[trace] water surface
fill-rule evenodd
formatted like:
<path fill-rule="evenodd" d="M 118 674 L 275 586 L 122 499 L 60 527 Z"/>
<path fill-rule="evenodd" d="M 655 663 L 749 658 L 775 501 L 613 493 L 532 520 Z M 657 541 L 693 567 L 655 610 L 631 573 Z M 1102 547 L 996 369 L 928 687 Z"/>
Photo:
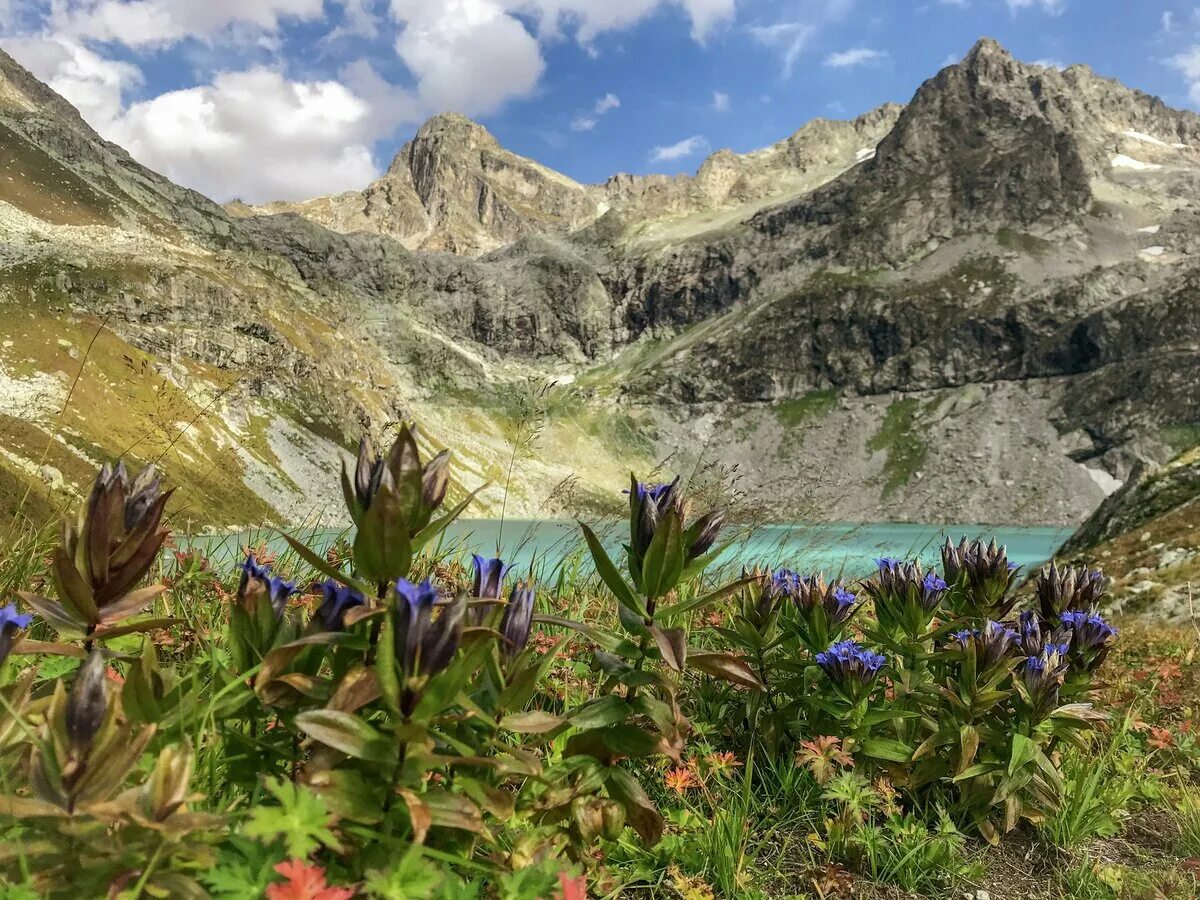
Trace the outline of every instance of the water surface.
<path fill-rule="evenodd" d="M 1009 559 L 1029 569 L 1047 561 L 1073 530 L 1068 527 L 1039 527 L 890 523 L 763 525 L 752 530 L 731 525 L 721 537 L 730 543 L 718 561 L 729 566 L 789 567 L 802 571 L 819 571 L 856 578 L 874 570 L 874 557 L 891 556 L 933 563 L 939 559 L 938 549 L 946 537 L 993 538 L 1008 547 Z M 541 580 L 553 580 L 562 567 L 588 566 L 578 525 L 574 521 L 461 519 L 451 525 L 433 550 L 439 557 L 467 559 L 471 553 L 501 557 L 515 565 L 515 572 L 523 575 L 533 569 Z M 244 547 L 266 543 L 270 549 L 279 553 L 287 548 L 278 532 L 265 529 L 235 534 L 189 538 L 179 543 L 202 547 L 215 562 L 232 564 L 239 559 Z M 295 529 L 290 532 L 321 552 L 337 539 L 353 537 L 350 531 Z M 614 521 L 596 529 L 612 553 L 618 552 L 628 525 Z"/>

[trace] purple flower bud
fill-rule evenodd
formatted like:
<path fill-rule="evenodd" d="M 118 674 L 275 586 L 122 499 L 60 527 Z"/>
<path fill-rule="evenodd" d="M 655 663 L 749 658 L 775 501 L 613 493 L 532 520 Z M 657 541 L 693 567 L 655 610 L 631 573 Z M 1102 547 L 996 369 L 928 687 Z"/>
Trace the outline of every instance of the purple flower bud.
<path fill-rule="evenodd" d="M 514 586 L 503 612 L 500 624 L 500 632 L 503 638 L 503 650 L 507 658 L 511 659 L 527 646 L 530 635 L 535 603 L 535 593 L 532 585 L 521 581 Z"/>
<path fill-rule="evenodd" d="M 485 599 L 500 599 L 503 589 L 503 583 L 511 566 L 507 564 L 500 558 L 486 559 L 477 554 L 473 554 L 474 579 L 472 588 L 474 597 Z"/>
<path fill-rule="evenodd" d="M 1071 632 L 1070 645 L 1076 659 L 1086 671 L 1092 671 L 1099 667 L 1107 655 L 1108 649 L 1115 640 L 1117 631 L 1096 612 L 1070 611 L 1061 616 L 1062 625 Z"/>
<path fill-rule="evenodd" d="M 831 645 L 827 650 L 816 655 L 816 662 L 836 686 L 843 690 L 852 699 L 862 698 L 872 684 L 887 661 L 884 656 L 862 647 L 855 640 L 847 640 Z"/>
<path fill-rule="evenodd" d="M 81 752 L 87 749 L 104 721 L 108 706 L 107 702 L 106 663 L 99 649 L 93 649 L 88 658 L 78 671 L 67 700 L 65 718 L 67 735 L 73 750 Z"/>
<path fill-rule="evenodd" d="M 326 631 L 343 631 L 345 626 L 344 617 L 347 610 L 365 604 L 365 598 L 359 591 L 330 579 L 319 584 L 324 598 L 316 612 L 316 617 Z"/>
<path fill-rule="evenodd" d="M 1088 570 L 1082 567 L 1070 567 L 1060 568 L 1052 560 L 1050 565 L 1042 569 L 1036 581 L 1036 588 L 1041 613 L 1044 620 L 1050 622 L 1059 620 L 1064 612 L 1092 610 L 1098 605 L 1106 590 L 1107 582 L 1101 570 Z"/>
<path fill-rule="evenodd" d="M 462 633 L 466 606 L 465 598 L 461 596 L 443 609 L 436 619 L 432 615 L 438 592 L 428 579 L 417 585 L 405 579 L 399 579 L 396 584 L 395 636 L 396 654 L 406 679 L 421 675 L 434 675 L 448 666 L 457 651 Z"/>

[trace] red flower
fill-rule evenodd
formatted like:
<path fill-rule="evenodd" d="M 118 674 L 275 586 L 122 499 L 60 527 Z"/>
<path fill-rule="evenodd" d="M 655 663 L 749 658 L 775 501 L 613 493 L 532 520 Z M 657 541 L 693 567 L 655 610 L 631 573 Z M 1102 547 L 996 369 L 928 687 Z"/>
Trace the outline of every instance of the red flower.
<path fill-rule="evenodd" d="M 563 870 L 559 873 L 560 891 L 557 900 L 587 900 L 587 882 L 585 876 L 571 877 Z"/>
<path fill-rule="evenodd" d="M 694 771 L 689 768 L 673 768 L 666 773 L 664 780 L 666 787 L 676 793 L 681 794 L 690 789 L 699 786 L 699 782 Z"/>
<path fill-rule="evenodd" d="M 287 880 L 282 883 L 271 884 L 266 889 L 267 900 L 351 900 L 354 894 L 353 890 L 349 888 L 327 886 L 324 868 L 311 864 L 307 864 L 302 860 L 296 859 L 280 863 L 273 868 Z"/>

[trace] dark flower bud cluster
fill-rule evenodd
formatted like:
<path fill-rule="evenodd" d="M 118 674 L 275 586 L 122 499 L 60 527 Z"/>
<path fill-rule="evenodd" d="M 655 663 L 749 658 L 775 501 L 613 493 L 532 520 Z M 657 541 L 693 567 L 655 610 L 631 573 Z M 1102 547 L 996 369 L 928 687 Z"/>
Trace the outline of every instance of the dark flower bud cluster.
<path fill-rule="evenodd" d="M 822 572 L 809 577 L 798 579 L 793 590 L 788 592 L 796 609 L 803 614 L 810 615 L 817 609 L 821 609 L 830 624 L 840 626 L 847 622 L 858 608 L 857 596 L 848 590 L 840 580 L 827 583 Z"/>
<path fill-rule="evenodd" d="M 1048 622 L 1058 621 L 1063 613 L 1075 611 L 1089 611 L 1097 608 L 1107 588 L 1107 581 L 1101 569 L 1089 570 L 1084 567 L 1059 567 L 1053 560 L 1049 565 L 1041 570 L 1036 581 L 1036 589 L 1042 618 Z"/>
<path fill-rule="evenodd" d="M 270 565 L 259 565 L 255 556 L 252 552 L 241 566 L 242 573 L 237 592 L 238 601 L 249 614 L 253 615 L 261 597 L 267 599 L 277 620 L 282 617 L 289 598 L 299 590 L 294 582 L 287 581 L 272 573 Z"/>
<path fill-rule="evenodd" d="M 472 554 L 473 572 L 472 597 L 478 600 L 496 601 L 493 605 L 484 604 L 472 605 L 468 608 L 467 620 L 470 625 L 482 625 L 487 619 L 490 612 L 499 605 L 503 593 L 504 583 L 511 566 L 499 558 L 487 559 L 477 554 Z"/>
<path fill-rule="evenodd" d="M 107 666 L 99 649 L 93 649 L 84 663 L 79 669 L 68 696 L 65 713 L 66 734 L 73 752 L 81 755 L 85 753 L 104 721 L 108 708 L 107 685 Z"/>
<path fill-rule="evenodd" d="M 879 623 L 888 630 L 899 629 L 914 639 L 925 631 L 946 595 L 948 586 L 936 573 L 924 571 L 919 562 L 906 562 L 888 557 L 875 560 L 877 571 L 875 577 L 864 584 L 864 590 L 872 598 Z"/>
<path fill-rule="evenodd" d="M 1065 658 L 1071 639 L 1071 633 L 1061 628 L 1054 633 L 1043 627 L 1041 620 L 1034 610 L 1025 610 L 1020 614 L 1018 626 L 1020 637 L 1018 646 L 1022 654 L 1028 657 L 1039 656 L 1047 649 L 1053 649 Z"/>
<path fill-rule="evenodd" d="M 314 614 L 324 631 L 335 632 L 345 630 L 345 615 L 348 610 L 366 605 L 366 599 L 362 593 L 353 588 L 330 579 L 318 584 L 324 598 Z"/>
<path fill-rule="evenodd" d="M 395 493 L 404 476 L 419 472 L 419 507 L 408 511 L 418 513 L 415 517 L 410 516 L 410 527 L 415 525 L 414 532 L 427 524 L 431 513 L 443 503 L 448 486 L 450 451 L 444 450 L 422 465 L 411 429 L 405 424 L 386 456 L 377 453 L 369 437 L 365 435 L 361 438 L 351 492 L 346 499 L 356 522 L 369 510 L 382 491 L 386 495 Z"/>
<path fill-rule="evenodd" d="M 953 634 L 952 638 L 965 649 L 973 644 L 976 656 L 976 664 L 979 670 L 987 670 L 998 664 L 1010 656 L 1010 651 L 1020 648 L 1021 634 L 1017 631 L 1004 623 L 988 620 L 982 629 L 963 630 Z"/>
<path fill-rule="evenodd" d="M 845 640 L 832 645 L 826 650 L 816 655 L 816 663 L 825 673 L 837 689 L 852 702 L 856 702 L 867 694 L 887 661 L 884 656 L 861 646 L 856 640 Z"/>
<path fill-rule="evenodd" d="M 686 525 L 687 507 L 680 489 L 680 478 L 661 484 L 642 483 L 633 475 L 628 492 L 630 503 L 630 539 L 628 550 L 630 570 L 638 587 L 647 594 L 648 608 L 652 614 L 656 599 L 672 590 L 682 573 L 682 567 L 697 560 L 712 548 L 724 523 L 724 510 L 712 510 L 697 517 L 690 525 Z M 659 537 L 665 543 L 662 554 L 651 554 L 651 549 Z M 654 565 L 646 565 L 649 557 Z"/>
<path fill-rule="evenodd" d="M 994 539 L 986 545 L 980 540 L 968 542 L 964 535 L 957 546 L 947 539 L 941 550 L 944 574 L 949 585 L 962 589 L 966 607 L 972 614 L 994 618 L 1004 618 L 1012 608 L 1015 599 L 1008 596 L 1019 571 L 1019 565 L 1008 561 L 1006 547 L 997 545 Z"/>
<path fill-rule="evenodd" d="M 1054 644 L 1047 644 L 1038 655 L 1030 656 L 1020 665 L 1020 684 L 1024 698 L 1036 722 L 1042 720 L 1058 707 L 1060 691 L 1064 683 L 1068 667 L 1068 661 L 1062 645 Z"/>

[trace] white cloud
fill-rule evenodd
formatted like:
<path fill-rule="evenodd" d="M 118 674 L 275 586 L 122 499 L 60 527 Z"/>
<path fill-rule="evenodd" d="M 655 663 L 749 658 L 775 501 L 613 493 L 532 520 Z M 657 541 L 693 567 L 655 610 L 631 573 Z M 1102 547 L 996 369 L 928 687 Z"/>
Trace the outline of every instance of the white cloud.
<path fill-rule="evenodd" d="M 595 118 L 584 116 L 580 116 L 573 119 L 570 126 L 572 130 L 581 132 L 590 131 L 594 129 L 598 123 Z"/>
<path fill-rule="evenodd" d="M 1063 62 L 1059 60 L 1051 58 L 1043 58 L 1034 61 L 1032 65 L 1040 66 L 1046 68 L 1052 68 L 1061 71 L 1067 68 L 1067 65 Z"/>
<path fill-rule="evenodd" d="M 1046 13 L 1050 15 L 1056 16 L 1060 14 L 1064 11 L 1066 4 L 1066 0 L 1006 0 L 1008 8 L 1014 13 L 1027 8 L 1039 8 Z"/>
<path fill-rule="evenodd" d="M 730 98 L 728 94 L 720 91 L 713 91 L 711 104 L 713 110 L 717 112 L 727 112 L 730 108 Z"/>
<path fill-rule="evenodd" d="M 1167 63 L 1180 72 L 1189 83 L 1189 97 L 1193 103 L 1200 104 L 1200 45 L 1193 45 L 1186 51 L 1168 59 Z"/>
<path fill-rule="evenodd" d="M 99 129 L 120 115 L 123 93 L 142 83 L 142 73 L 135 65 L 106 59 L 79 43 L 63 37 L 22 37 L 6 39 L 1 42 L 5 50 L 36 76 L 77 108 L 88 122 Z"/>
<path fill-rule="evenodd" d="M 378 133 L 370 104 L 337 81 L 291 82 L 272 69 L 256 68 L 244 72 L 219 73 L 211 84 L 170 92 L 133 105 L 109 125 L 106 135 L 128 149 L 139 161 L 177 181 L 221 200 L 237 196 L 253 201 L 303 198 L 362 187 L 379 174 L 369 146 Z"/>
<path fill-rule="evenodd" d="M 1161 20 L 1161 31 L 1165 34 L 1170 34 L 1174 29 L 1174 14 L 1170 11 L 1166 11 L 1162 13 Z"/>
<path fill-rule="evenodd" d="M 529 14 L 537 18 L 540 32 L 546 36 L 554 36 L 569 28 L 574 28 L 576 37 L 581 44 L 588 45 L 600 34 L 628 27 L 646 18 L 665 6 L 678 6 L 690 19 L 692 37 L 702 44 L 717 27 L 735 18 L 735 0 L 503 0 L 505 6 L 513 11 Z"/>
<path fill-rule="evenodd" d="M 596 101 L 594 108 L 596 115 L 603 115 L 609 111 L 620 107 L 620 99 L 613 93 L 610 92 Z"/>
<path fill-rule="evenodd" d="M 887 59 L 889 55 L 885 52 L 873 49 L 860 47 L 830 54 L 823 61 L 824 66 L 834 68 L 846 68 L 878 64 Z"/>
<path fill-rule="evenodd" d="M 816 27 L 810 24 L 797 22 L 782 22 L 765 26 L 751 26 L 748 31 L 758 41 L 764 45 L 776 49 L 782 54 L 783 64 L 782 76 L 785 80 L 790 77 L 794 70 L 795 63 L 816 32 Z"/>
<path fill-rule="evenodd" d="M 267 33 L 275 32 L 285 20 L 316 20 L 324 15 L 324 0 L 57 0 L 52 5 L 48 25 L 52 32 L 76 38 L 118 42 L 132 47 L 169 45 L 188 37 L 213 38 L 234 27 L 243 27 Z"/>
<path fill-rule="evenodd" d="M 674 144 L 662 146 L 657 146 L 651 151 L 650 160 L 653 163 L 682 159 L 708 150 L 709 146 L 708 140 L 704 136 L 696 135 L 679 141 Z"/>
<path fill-rule="evenodd" d="M 518 19 L 508 14 L 494 0 L 445 0 L 436 4 L 423 0 L 391 0 L 392 13 L 403 27 L 394 45 L 397 53 L 416 79 L 418 96 L 434 111 L 453 110 L 469 115 L 492 111 L 511 97 L 528 95 L 536 86 L 545 66 L 537 42 Z"/>

